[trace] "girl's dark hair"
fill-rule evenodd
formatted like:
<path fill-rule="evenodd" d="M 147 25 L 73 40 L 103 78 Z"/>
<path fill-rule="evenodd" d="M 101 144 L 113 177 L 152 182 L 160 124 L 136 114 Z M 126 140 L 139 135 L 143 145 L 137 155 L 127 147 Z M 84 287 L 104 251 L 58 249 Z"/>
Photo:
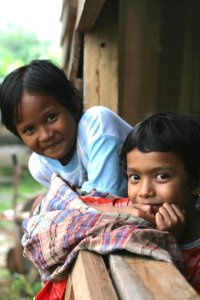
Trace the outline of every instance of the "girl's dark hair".
<path fill-rule="evenodd" d="M 127 153 L 136 148 L 142 152 L 171 152 L 177 153 L 182 159 L 185 166 L 186 170 L 191 176 L 192 183 L 196 188 L 200 183 L 200 121 L 193 117 L 188 115 L 167 112 L 165 113 L 154 113 L 148 116 L 142 121 L 138 123 L 128 135 L 122 147 L 120 154 L 120 161 L 125 173 L 127 172 Z"/>
<path fill-rule="evenodd" d="M 23 92 L 25 91 L 31 94 L 43 94 L 48 95 L 55 98 L 60 104 L 64 106 L 74 115 L 79 119 L 82 115 L 83 111 L 83 101 L 81 96 L 79 92 L 67 78 L 63 70 L 62 70 L 57 66 L 49 60 L 33 60 L 28 64 L 21 67 L 8 74 L 5 78 L 0 88 L 0 100 L 1 120 L 8 130 L 9 130 L 14 134 L 19 137 L 18 133 L 15 126 L 15 115 L 20 105 L 21 100 Z M 79 106 L 77 109 L 77 102 L 79 102 Z"/>

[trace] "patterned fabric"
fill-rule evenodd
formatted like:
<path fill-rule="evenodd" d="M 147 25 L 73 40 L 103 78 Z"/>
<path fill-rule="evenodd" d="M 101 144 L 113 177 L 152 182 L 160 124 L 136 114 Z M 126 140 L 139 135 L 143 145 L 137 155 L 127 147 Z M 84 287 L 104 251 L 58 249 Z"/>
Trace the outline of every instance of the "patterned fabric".
<path fill-rule="evenodd" d="M 188 281 L 197 291 L 200 295 L 200 239 L 193 243 L 182 245 L 183 254 L 185 269 L 185 276 Z"/>
<path fill-rule="evenodd" d="M 158 231 L 153 228 L 153 225 L 142 219 L 129 214 L 119 213 L 100 213 L 83 202 L 84 196 L 82 198 L 67 185 L 58 175 L 54 174 L 52 180 L 49 190 L 41 205 L 36 208 L 34 215 L 23 222 L 23 228 L 24 234 L 22 240 L 22 244 L 24 248 L 24 256 L 34 262 L 40 273 L 42 281 L 58 281 L 64 279 L 70 267 L 80 250 L 87 250 L 94 251 L 103 255 L 119 250 L 126 250 L 132 253 L 151 257 L 155 259 L 179 264 L 182 260 L 182 254 L 173 237 L 167 232 Z M 119 201 L 111 199 L 106 199 L 108 205 L 112 205 Z M 121 203 L 125 202 L 128 199 L 124 199 Z"/>

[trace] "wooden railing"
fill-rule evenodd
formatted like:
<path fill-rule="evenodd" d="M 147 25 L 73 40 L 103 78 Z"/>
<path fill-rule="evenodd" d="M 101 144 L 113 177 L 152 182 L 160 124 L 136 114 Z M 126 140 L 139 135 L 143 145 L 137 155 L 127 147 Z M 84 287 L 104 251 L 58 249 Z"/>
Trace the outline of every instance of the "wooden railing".
<path fill-rule="evenodd" d="M 113 254 L 106 257 L 106 263 L 102 256 L 91 252 L 81 251 L 78 256 L 78 258 L 67 280 L 67 286 L 65 296 L 65 300 L 139 300 L 199 300 L 200 296 L 196 292 L 185 279 L 173 264 L 133 255 L 129 255 L 126 253 Z"/>

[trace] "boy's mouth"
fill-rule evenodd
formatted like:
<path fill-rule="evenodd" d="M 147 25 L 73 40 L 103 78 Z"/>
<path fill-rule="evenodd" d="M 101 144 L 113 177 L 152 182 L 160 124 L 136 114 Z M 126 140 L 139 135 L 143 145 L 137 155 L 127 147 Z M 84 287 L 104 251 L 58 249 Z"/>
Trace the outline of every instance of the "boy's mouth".
<path fill-rule="evenodd" d="M 140 203 L 142 204 L 137 203 L 137 204 L 134 205 L 139 209 L 143 210 L 146 213 L 151 215 L 155 215 L 159 210 L 159 208 L 163 205 L 161 204 L 144 204 Z"/>
<path fill-rule="evenodd" d="M 159 210 L 159 208 L 163 205 L 151 205 L 151 209 L 153 214 L 155 215 Z"/>

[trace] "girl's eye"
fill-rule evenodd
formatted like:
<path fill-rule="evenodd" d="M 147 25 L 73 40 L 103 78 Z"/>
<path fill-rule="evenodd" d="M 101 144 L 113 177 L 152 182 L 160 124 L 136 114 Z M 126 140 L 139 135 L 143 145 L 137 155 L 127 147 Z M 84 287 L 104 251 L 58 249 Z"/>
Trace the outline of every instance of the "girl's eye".
<path fill-rule="evenodd" d="M 156 179 L 161 182 L 167 181 L 169 179 L 169 175 L 165 173 L 161 173 L 156 175 Z"/>
<path fill-rule="evenodd" d="M 34 128 L 32 127 L 28 127 L 24 129 L 23 133 L 27 135 L 30 135 L 34 133 Z"/>
<path fill-rule="evenodd" d="M 139 181 L 140 179 L 140 178 L 137 174 L 133 174 L 128 176 L 130 182 L 135 183 Z"/>
<path fill-rule="evenodd" d="M 57 118 L 57 114 L 50 114 L 49 116 L 48 114 L 47 120 L 48 122 L 52 122 L 56 120 Z"/>

